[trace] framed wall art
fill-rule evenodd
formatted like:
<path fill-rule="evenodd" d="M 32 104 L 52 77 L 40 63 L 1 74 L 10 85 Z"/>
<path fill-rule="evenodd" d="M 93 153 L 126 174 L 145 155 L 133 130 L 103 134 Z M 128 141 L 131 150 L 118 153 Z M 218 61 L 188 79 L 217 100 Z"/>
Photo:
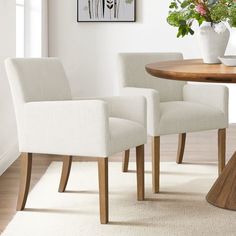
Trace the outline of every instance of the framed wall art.
<path fill-rule="evenodd" d="M 77 21 L 80 22 L 135 22 L 136 20 L 136 0 L 77 0 Z"/>

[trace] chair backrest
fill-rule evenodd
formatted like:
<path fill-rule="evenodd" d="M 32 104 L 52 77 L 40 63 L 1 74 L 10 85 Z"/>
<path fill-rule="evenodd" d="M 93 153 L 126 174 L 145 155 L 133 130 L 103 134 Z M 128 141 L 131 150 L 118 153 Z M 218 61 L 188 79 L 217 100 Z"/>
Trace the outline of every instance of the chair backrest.
<path fill-rule="evenodd" d="M 183 82 L 163 79 L 154 77 L 148 74 L 145 69 L 146 64 L 152 63 L 160 61 L 175 60 L 183 60 L 183 55 L 180 53 L 119 53 L 120 74 L 120 82 L 121 88 L 128 87 L 152 88 L 159 91 L 160 97 L 161 102 L 183 100 L 183 86 L 187 83 Z"/>
<path fill-rule="evenodd" d="M 36 101 L 47 101 L 66 100 L 70 100 L 72 99 L 70 87 L 67 79 L 62 65 L 58 58 L 19 58 L 21 59 L 14 58 L 10 58 L 5 61 L 6 70 L 13 98 L 14 105 L 17 119 L 18 118 L 21 108 L 24 103 Z"/>

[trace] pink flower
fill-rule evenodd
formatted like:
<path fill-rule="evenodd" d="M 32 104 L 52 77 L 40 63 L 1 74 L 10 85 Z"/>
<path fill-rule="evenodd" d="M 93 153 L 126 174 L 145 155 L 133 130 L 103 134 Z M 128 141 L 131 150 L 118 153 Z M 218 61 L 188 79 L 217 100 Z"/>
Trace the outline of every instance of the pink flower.
<path fill-rule="evenodd" d="M 203 5 L 202 4 L 198 4 L 196 7 L 196 11 L 201 15 L 203 16 L 207 14 L 207 13 Z"/>

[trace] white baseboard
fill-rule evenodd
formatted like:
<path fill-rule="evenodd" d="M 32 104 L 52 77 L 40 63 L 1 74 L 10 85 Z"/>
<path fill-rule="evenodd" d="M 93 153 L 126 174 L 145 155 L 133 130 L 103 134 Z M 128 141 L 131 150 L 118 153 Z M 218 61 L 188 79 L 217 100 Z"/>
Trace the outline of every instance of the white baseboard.
<path fill-rule="evenodd" d="M 18 145 L 16 144 L 14 145 L 6 152 L 0 156 L 0 176 L 4 173 L 7 168 L 18 158 L 20 154 L 18 150 Z"/>

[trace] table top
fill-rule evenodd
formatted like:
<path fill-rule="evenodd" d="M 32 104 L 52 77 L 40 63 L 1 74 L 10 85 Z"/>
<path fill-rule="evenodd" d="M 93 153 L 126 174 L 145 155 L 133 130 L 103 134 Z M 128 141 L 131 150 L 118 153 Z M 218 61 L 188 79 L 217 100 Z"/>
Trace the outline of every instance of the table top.
<path fill-rule="evenodd" d="M 228 67 L 222 64 L 204 64 L 200 59 L 196 59 L 192 60 L 167 61 L 158 62 L 146 65 L 146 71 L 153 76 L 166 79 L 186 81 L 204 82 L 213 83 L 236 83 L 236 67 Z"/>

